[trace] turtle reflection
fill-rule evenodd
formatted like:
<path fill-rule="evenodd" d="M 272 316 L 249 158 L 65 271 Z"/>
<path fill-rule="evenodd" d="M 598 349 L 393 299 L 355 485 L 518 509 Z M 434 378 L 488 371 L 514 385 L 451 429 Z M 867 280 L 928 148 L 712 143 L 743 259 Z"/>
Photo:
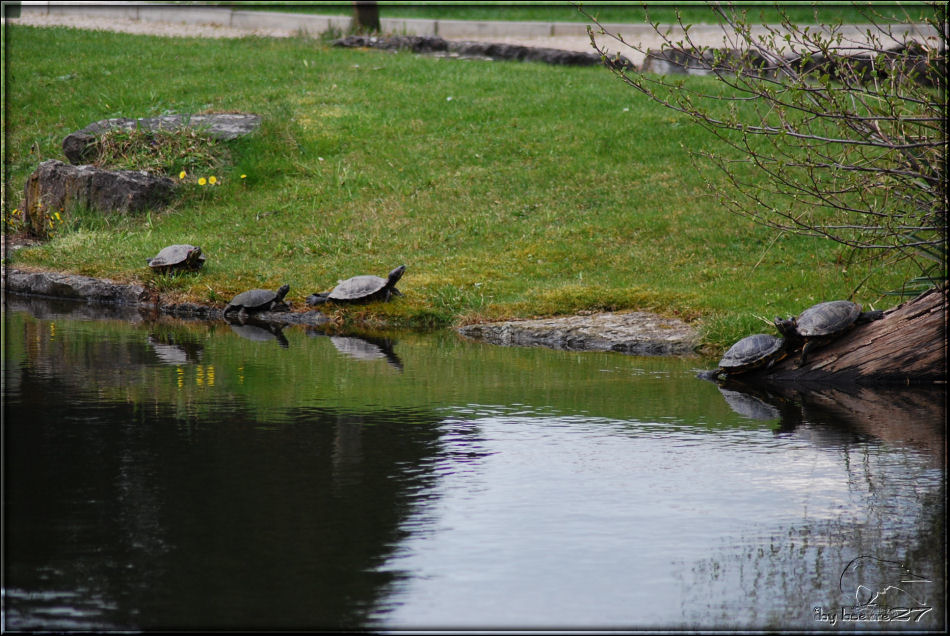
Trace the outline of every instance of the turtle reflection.
<path fill-rule="evenodd" d="M 755 420 L 780 419 L 777 434 L 793 433 L 821 446 L 839 446 L 870 438 L 909 444 L 926 451 L 937 465 L 942 465 L 945 445 L 945 423 L 946 395 L 941 386 L 884 387 L 853 385 L 825 386 L 818 387 L 796 383 L 747 383 L 731 380 L 718 387 L 730 408 L 739 415 Z M 916 418 L 912 427 L 901 423 L 901 414 L 914 413 Z"/>
<path fill-rule="evenodd" d="M 393 350 L 394 341 L 388 338 L 382 338 L 354 336 L 330 335 L 330 340 L 334 347 L 341 353 L 349 357 L 360 360 L 369 361 L 384 359 L 392 366 L 401 371 L 403 370 L 403 363 Z"/>
<path fill-rule="evenodd" d="M 241 337 L 252 341 L 263 342 L 276 341 L 282 348 L 289 348 L 289 342 L 283 334 L 281 326 L 263 323 L 257 324 L 246 323 L 242 324 L 236 323 L 229 323 L 231 330 Z"/>
<path fill-rule="evenodd" d="M 732 410 L 738 414 L 750 419 L 759 420 L 771 420 L 780 418 L 781 414 L 780 410 L 771 404 L 753 395 L 739 391 L 718 387 L 721 393 L 726 402 Z"/>

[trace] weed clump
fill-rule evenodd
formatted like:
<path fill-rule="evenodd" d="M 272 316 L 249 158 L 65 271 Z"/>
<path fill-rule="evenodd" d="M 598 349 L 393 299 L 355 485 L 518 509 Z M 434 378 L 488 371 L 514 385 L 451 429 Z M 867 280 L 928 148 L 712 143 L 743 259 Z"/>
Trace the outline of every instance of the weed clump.
<path fill-rule="evenodd" d="M 141 170 L 168 175 L 178 175 L 182 173 L 203 172 L 213 170 L 229 162 L 230 158 L 227 147 L 209 135 L 193 128 L 173 131 L 139 129 L 129 130 L 115 129 L 102 134 L 97 141 L 98 149 L 95 165 L 102 168 L 132 170 Z"/>

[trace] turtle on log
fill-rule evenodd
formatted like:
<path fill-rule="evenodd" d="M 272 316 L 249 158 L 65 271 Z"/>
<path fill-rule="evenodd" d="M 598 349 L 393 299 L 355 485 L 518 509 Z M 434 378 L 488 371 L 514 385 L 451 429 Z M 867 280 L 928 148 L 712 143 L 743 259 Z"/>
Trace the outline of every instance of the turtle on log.
<path fill-rule="evenodd" d="M 884 311 L 875 311 L 863 312 L 861 305 L 845 300 L 836 300 L 817 304 L 803 311 L 797 318 L 791 317 L 787 319 L 775 318 L 774 323 L 779 332 L 788 340 L 790 350 L 802 346 L 799 365 L 805 364 L 808 352 L 839 337 L 856 325 L 881 319 L 884 315 Z"/>
<path fill-rule="evenodd" d="M 391 271 L 385 279 L 377 276 L 367 275 L 356 276 L 340 282 L 331 292 L 317 293 L 308 296 L 306 300 L 308 305 L 319 305 L 327 302 L 350 303 L 364 303 L 376 301 L 388 301 L 393 295 L 401 295 L 401 293 L 395 286 L 407 268 L 403 264 Z"/>

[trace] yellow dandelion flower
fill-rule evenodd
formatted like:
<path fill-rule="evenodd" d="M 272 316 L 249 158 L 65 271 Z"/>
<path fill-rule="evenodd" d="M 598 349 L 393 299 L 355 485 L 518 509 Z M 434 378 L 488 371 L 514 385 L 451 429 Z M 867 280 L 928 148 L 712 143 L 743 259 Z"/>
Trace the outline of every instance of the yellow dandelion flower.
<path fill-rule="evenodd" d="M 61 217 L 59 212 L 56 212 L 54 215 L 57 221 L 61 221 Z"/>
<path fill-rule="evenodd" d="M 198 185 L 200 186 L 204 186 L 206 183 L 206 179 L 203 177 L 202 177 L 198 179 Z"/>
<path fill-rule="evenodd" d="M 240 177 L 242 179 L 244 179 L 248 176 L 245 174 L 241 174 Z"/>
<path fill-rule="evenodd" d="M 182 170 L 179 175 L 179 179 L 181 180 L 185 179 L 186 175 L 186 171 Z"/>
<path fill-rule="evenodd" d="M 212 185 L 216 184 L 217 180 L 215 176 L 214 177 L 213 175 L 209 177 L 208 182 Z"/>

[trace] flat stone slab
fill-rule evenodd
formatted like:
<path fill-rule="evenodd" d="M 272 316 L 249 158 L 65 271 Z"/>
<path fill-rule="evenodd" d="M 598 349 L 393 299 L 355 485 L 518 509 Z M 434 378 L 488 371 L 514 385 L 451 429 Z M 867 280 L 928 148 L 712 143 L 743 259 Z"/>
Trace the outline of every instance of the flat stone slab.
<path fill-rule="evenodd" d="M 581 351 L 613 351 L 640 356 L 693 355 L 700 342 L 698 334 L 686 323 L 645 312 L 626 312 L 622 313 L 602 313 L 585 316 L 574 316 L 532 320 L 474 324 L 459 328 L 458 332 L 463 336 L 492 344 L 522 346 L 539 346 L 562 350 Z"/>
<path fill-rule="evenodd" d="M 94 142 L 97 137 L 111 130 L 119 129 L 126 130 L 160 130 L 173 131 L 188 128 L 202 131 L 214 138 L 223 141 L 231 140 L 255 131 L 261 125 L 261 115 L 245 113 L 216 113 L 214 114 L 180 114 L 146 118 L 114 118 L 97 121 L 78 131 L 72 133 L 65 138 L 62 145 L 64 153 L 70 162 L 75 165 L 92 162 L 95 158 L 96 150 Z"/>
<path fill-rule="evenodd" d="M 125 305 L 135 305 L 148 299 L 146 291 L 143 286 L 122 284 L 109 280 L 77 275 L 49 272 L 34 272 L 12 269 L 4 272 L 5 291 L 17 293 L 78 300 L 85 300 L 89 302 Z"/>

